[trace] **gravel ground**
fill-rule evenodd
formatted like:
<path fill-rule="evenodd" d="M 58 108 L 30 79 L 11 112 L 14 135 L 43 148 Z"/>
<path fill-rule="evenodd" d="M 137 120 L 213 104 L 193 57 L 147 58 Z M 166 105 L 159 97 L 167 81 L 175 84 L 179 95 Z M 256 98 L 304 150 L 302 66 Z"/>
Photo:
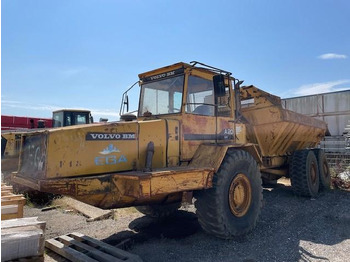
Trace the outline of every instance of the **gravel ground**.
<path fill-rule="evenodd" d="M 323 193 L 316 199 L 308 199 L 294 196 L 290 187 L 282 184 L 278 185 L 264 189 L 264 197 L 262 213 L 255 229 L 252 233 L 242 238 L 234 240 L 221 240 L 205 233 L 199 226 L 193 205 L 181 208 L 174 216 L 164 221 L 156 221 L 142 215 L 132 208 L 116 210 L 114 218 L 93 222 L 86 222 L 86 218 L 78 214 L 65 213 L 63 209 L 41 212 L 39 208 L 25 207 L 25 216 L 36 216 L 47 222 L 46 239 L 73 232 L 79 232 L 115 245 L 128 238 L 132 239 L 128 251 L 138 255 L 145 261 L 240 261 L 244 262 L 269 261 L 349 261 L 350 247 L 350 192 L 335 190 Z M 48 253 L 44 261 L 64 261 L 57 256 Z"/>

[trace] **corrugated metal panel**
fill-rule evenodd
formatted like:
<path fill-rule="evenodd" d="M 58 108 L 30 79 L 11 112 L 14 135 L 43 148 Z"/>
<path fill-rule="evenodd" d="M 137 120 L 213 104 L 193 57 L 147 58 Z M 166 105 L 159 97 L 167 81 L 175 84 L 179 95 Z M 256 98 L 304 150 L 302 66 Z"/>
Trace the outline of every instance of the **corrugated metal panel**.
<path fill-rule="evenodd" d="M 291 98 L 286 99 L 282 99 L 282 104 L 284 108 L 306 115 L 321 119 L 327 122 L 329 130 L 332 136 L 343 135 L 346 126 L 350 120 L 350 90 L 345 90 L 347 91 L 343 91 L 321 94 Z"/>
<path fill-rule="evenodd" d="M 348 92 L 343 92 L 329 93 L 321 95 L 319 96 L 322 96 L 324 100 L 324 112 L 326 113 L 339 112 L 346 112 L 346 110 L 349 115 L 350 113 L 350 90 L 346 91 Z"/>
<path fill-rule="evenodd" d="M 287 99 L 283 99 L 284 108 L 299 113 L 307 115 L 316 115 L 319 111 L 318 104 L 319 106 L 318 98 L 320 97 L 314 96 L 309 96 L 305 97 L 299 97 Z"/>
<path fill-rule="evenodd" d="M 324 121 L 328 124 L 328 128 L 332 136 L 336 136 L 341 135 L 345 132 L 345 128 L 347 124 L 350 119 L 350 115 L 346 116 L 347 115 L 340 115 L 336 116 L 326 116 L 324 117 Z"/>

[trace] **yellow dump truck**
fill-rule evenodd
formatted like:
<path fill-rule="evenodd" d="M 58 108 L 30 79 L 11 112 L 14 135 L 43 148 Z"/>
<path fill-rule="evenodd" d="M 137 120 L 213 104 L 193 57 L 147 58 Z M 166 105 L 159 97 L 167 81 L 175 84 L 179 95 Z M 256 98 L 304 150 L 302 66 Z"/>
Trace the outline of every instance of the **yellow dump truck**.
<path fill-rule="evenodd" d="M 72 196 L 81 201 L 104 209 L 133 206 L 149 216 L 165 216 L 178 209 L 183 199 L 196 199 L 195 204 L 199 221 L 204 230 L 221 238 L 227 239 L 247 233 L 253 229 L 259 216 L 262 203 L 262 179 L 275 180 L 282 176 L 290 177 L 294 191 L 297 195 L 316 197 L 320 189 L 329 188 L 330 178 L 327 162 L 323 151 L 314 148 L 324 136 L 327 128 L 325 122 L 282 109 L 280 98 L 252 86 L 245 86 L 229 72 L 197 62 L 180 63 L 139 74 L 140 99 L 137 116 L 123 113 L 119 122 L 66 127 L 29 133 L 23 136 L 19 170 L 11 176 L 13 181 L 40 191 Z M 128 108 L 127 93 L 123 94 L 122 109 Z"/>

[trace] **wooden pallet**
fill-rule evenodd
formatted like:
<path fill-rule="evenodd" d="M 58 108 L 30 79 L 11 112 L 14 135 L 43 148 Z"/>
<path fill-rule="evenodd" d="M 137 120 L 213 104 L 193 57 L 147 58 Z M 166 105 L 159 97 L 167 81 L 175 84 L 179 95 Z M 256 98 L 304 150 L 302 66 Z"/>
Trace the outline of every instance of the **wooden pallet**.
<path fill-rule="evenodd" d="M 18 218 L 23 218 L 23 208 L 26 203 L 26 200 L 23 195 L 19 194 L 20 195 L 14 194 L 13 195 L 13 190 L 12 186 L 6 186 L 6 185 L 2 183 L 1 186 L 1 220 L 4 220 Z"/>
<path fill-rule="evenodd" d="M 1 196 L 3 196 L 8 195 L 13 193 L 13 188 L 12 186 L 8 186 L 4 184 L 2 184 L 1 187 Z"/>
<path fill-rule="evenodd" d="M 52 239 L 46 240 L 45 247 L 73 262 L 83 261 L 92 262 L 100 261 L 113 262 L 123 261 L 130 262 L 137 262 L 142 261 L 140 257 L 120 249 L 112 246 L 103 242 L 76 232 L 64 235 Z"/>

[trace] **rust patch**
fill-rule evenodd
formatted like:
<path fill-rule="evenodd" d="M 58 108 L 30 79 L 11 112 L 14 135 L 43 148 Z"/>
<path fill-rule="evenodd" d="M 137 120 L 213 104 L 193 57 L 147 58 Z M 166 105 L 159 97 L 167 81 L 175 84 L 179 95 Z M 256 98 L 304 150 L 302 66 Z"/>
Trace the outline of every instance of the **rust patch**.
<path fill-rule="evenodd" d="M 191 131 L 192 129 L 188 126 L 183 125 L 182 128 L 183 126 L 183 133 L 191 133 Z"/>

